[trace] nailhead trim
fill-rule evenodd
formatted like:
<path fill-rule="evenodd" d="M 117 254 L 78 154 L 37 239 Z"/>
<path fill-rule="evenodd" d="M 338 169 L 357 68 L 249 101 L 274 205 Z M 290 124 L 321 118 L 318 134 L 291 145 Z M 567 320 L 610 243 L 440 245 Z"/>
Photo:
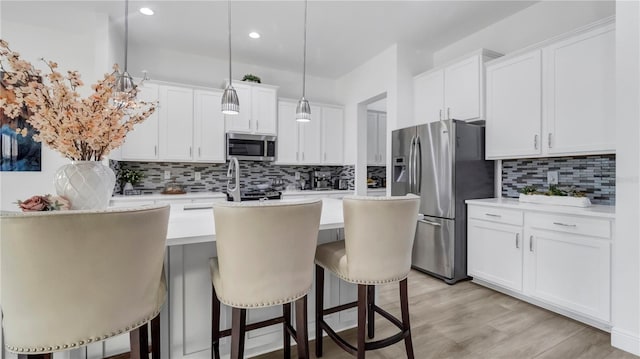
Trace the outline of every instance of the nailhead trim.
<path fill-rule="evenodd" d="M 324 266 L 323 264 L 316 261 L 316 264 L 336 275 L 336 276 L 345 281 L 356 284 L 371 285 L 377 285 L 398 282 L 407 278 L 408 273 L 401 277 L 392 278 L 387 280 L 378 280 L 372 281 L 352 279 L 338 273 Z"/>
<path fill-rule="evenodd" d="M 110 335 L 106 334 L 95 338 L 90 338 L 78 341 L 78 342 L 48 347 L 32 348 L 16 347 L 7 345 L 6 347 L 9 351 L 19 353 L 29 352 L 30 353 L 49 353 L 55 350 L 55 351 L 78 347 L 97 341 L 104 340 L 117 335 L 125 332 L 124 330 L 120 329 L 110 333 Z M 148 322 L 157 316 L 161 312 L 158 308 L 152 315 L 132 326 L 126 326 L 126 332 L 127 332 L 139 327 Z"/>
<path fill-rule="evenodd" d="M 236 303 L 225 300 L 222 298 L 218 297 L 221 303 L 232 307 L 241 308 L 256 308 L 269 307 L 283 304 L 290 303 L 299 299 L 307 295 L 311 291 L 311 287 L 309 289 L 301 293 L 289 298 L 279 299 L 269 302 L 265 302 L 256 304 Z"/>

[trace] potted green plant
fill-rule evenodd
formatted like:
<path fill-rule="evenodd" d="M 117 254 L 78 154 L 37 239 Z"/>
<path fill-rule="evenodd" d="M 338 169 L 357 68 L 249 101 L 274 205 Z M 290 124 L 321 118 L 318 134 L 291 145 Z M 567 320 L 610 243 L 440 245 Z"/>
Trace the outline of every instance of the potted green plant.
<path fill-rule="evenodd" d="M 118 173 L 118 178 L 122 186 L 122 192 L 124 193 L 129 190 L 133 190 L 134 186 L 141 182 L 144 177 L 143 173 L 139 171 L 131 169 L 123 169 Z"/>
<path fill-rule="evenodd" d="M 257 83 L 261 83 L 261 79 L 257 76 L 250 74 L 246 74 L 242 79 L 242 81 L 253 82 Z"/>

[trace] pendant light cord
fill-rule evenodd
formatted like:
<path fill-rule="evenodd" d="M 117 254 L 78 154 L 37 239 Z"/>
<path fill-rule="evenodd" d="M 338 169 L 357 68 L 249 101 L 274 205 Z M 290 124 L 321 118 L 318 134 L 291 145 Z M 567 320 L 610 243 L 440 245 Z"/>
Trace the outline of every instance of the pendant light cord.
<path fill-rule="evenodd" d="M 127 72 L 128 52 L 128 4 L 129 0 L 125 0 L 125 41 L 124 62 L 124 70 L 125 74 Z"/>
<path fill-rule="evenodd" d="M 228 0 L 228 36 L 229 56 L 229 86 L 232 87 L 232 78 L 231 57 L 231 0 Z"/>
<path fill-rule="evenodd" d="M 304 24 L 304 39 L 303 60 L 303 84 L 302 95 L 303 99 L 305 97 L 306 79 L 306 52 L 307 30 L 307 0 L 305 0 Z"/>

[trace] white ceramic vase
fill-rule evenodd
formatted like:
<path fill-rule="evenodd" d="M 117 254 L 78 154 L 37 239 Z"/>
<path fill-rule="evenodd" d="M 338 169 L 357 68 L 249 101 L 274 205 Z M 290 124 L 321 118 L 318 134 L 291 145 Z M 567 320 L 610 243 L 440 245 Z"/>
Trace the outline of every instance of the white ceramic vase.
<path fill-rule="evenodd" d="M 98 161 L 72 161 L 71 163 L 63 166 L 56 172 L 54 181 L 57 194 L 66 198 L 71 202 L 71 209 L 77 210 L 82 209 L 105 209 L 108 205 L 114 189 L 116 179 L 113 171 L 107 166 Z"/>

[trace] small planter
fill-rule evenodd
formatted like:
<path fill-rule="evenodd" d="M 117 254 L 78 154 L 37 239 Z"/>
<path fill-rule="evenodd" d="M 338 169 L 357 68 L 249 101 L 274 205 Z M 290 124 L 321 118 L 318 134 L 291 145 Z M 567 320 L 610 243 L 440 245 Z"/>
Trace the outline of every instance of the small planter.
<path fill-rule="evenodd" d="M 519 202 L 528 203 L 533 203 L 551 205 L 569 206 L 578 207 L 588 207 L 592 205 L 588 197 L 583 197 L 559 196 L 553 196 L 533 194 L 532 195 L 524 194 L 519 194 Z"/>

